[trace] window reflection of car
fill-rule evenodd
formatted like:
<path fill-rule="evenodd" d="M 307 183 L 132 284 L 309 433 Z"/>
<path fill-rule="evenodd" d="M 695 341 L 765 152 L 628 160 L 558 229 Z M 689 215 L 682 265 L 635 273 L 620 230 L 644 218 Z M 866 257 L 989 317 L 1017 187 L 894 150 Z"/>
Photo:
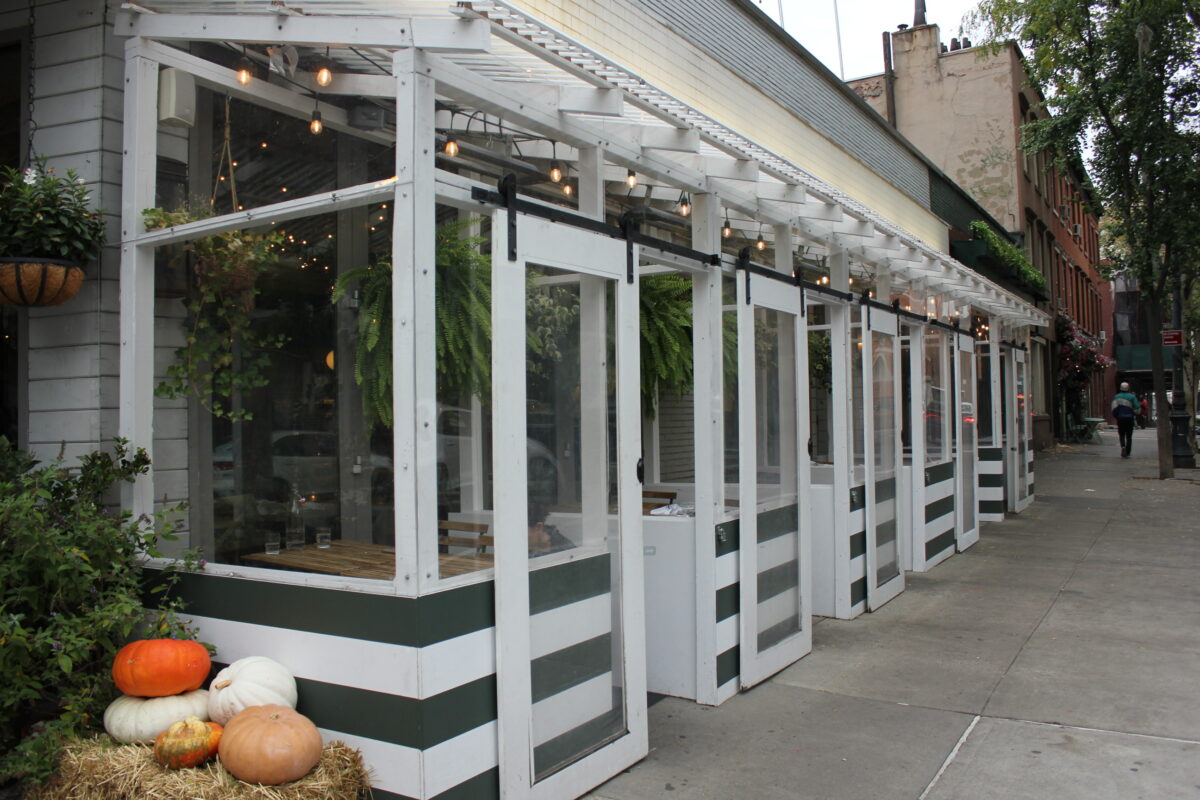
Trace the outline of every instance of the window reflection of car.
<path fill-rule="evenodd" d="M 278 485 L 263 500 L 288 507 L 293 491 L 300 495 L 301 513 L 306 525 L 331 524 L 337 515 L 338 461 L 336 435 L 328 432 L 297 430 L 272 431 L 270 448 L 271 458 L 271 482 Z M 235 462 L 233 441 L 229 441 L 213 447 L 213 493 L 216 498 L 237 494 Z M 263 476 L 254 476 L 261 485 Z"/>
<path fill-rule="evenodd" d="M 462 501 L 462 493 L 472 487 L 474 479 L 469 470 L 463 468 L 463 460 L 470 457 L 473 436 L 482 436 L 482 431 L 474 426 L 471 409 L 445 406 L 439 409 L 437 424 L 437 470 L 439 505 L 459 505 Z M 550 448 L 533 438 L 527 437 L 527 470 L 529 481 L 529 496 L 536 502 L 553 506 L 557 501 L 560 476 L 559 463 Z"/>

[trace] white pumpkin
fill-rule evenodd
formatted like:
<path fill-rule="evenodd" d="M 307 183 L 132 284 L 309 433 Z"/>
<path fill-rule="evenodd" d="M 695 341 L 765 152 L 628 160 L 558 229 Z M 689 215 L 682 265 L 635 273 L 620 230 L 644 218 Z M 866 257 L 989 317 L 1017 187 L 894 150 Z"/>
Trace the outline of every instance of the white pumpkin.
<path fill-rule="evenodd" d="M 208 720 L 208 692 L 202 688 L 172 696 L 146 698 L 122 695 L 112 702 L 105 711 L 103 718 L 104 728 L 113 738 L 122 743 L 142 742 L 153 743 L 156 737 L 174 723 L 194 715 L 204 720 Z"/>
<path fill-rule="evenodd" d="M 223 726 L 236 714 L 248 707 L 264 705 L 283 705 L 295 709 L 298 697 L 295 679 L 287 668 L 270 658 L 259 656 L 253 656 L 237 660 L 217 674 L 209 687 L 208 712 L 211 719 Z"/>

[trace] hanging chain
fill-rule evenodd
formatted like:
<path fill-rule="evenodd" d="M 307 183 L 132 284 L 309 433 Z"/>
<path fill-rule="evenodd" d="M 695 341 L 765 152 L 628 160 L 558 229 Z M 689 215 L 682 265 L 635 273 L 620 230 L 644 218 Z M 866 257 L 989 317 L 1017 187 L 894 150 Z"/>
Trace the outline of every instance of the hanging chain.
<path fill-rule="evenodd" d="M 27 106 L 27 121 L 28 135 L 24 166 L 28 167 L 34 164 L 35 160 L 34 141 L 37 125 L 34 119 L 34 103 L 36 60 L 35 43 L 36 39 L 35 22 L 36 24 L 35 8 L 36 0 L 29 0 L 29 66 Z"/>

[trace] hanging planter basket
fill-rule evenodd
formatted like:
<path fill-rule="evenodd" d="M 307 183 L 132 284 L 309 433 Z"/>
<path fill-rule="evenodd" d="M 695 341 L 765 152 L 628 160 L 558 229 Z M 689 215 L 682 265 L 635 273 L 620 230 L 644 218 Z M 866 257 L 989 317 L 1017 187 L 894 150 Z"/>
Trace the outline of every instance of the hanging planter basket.
<path fill-rule="evenodd" d="M 15 306 L 54 306 L 73 298 L 77 293 L 84 279 L 84 269 L 73 262 L 37 257 L 0 257 L 0 304 Z"/>

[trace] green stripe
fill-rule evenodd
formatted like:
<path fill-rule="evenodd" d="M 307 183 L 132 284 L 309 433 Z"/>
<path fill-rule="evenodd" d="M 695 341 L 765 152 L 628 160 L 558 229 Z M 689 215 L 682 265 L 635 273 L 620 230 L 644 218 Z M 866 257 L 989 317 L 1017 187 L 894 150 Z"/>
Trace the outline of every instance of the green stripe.
<path fill-rule="evenodd" d="M 927 523 L 944 515 L 953 512 L 955 497 L 951 495 L 933 502 L 926 505 L 925 510 L 925 521 Z"/>
<path fill-rule="evenodd" d="M 329 589 L 184 572 L 174 592 L 182 598 L 189 613 L 219 619 L 405 646 L 422 647 L 494 626 L 494 596 L 492 583 L 488 581 L 417 598 Z M 161 580 L 160 570 L 148 568 L 144 571 L 149 588 Z M 145 602 L 156 605 L 162 596 L 146 593 Z"/>
<path fill-rule="evenodd" d="M 866 597 L 866 578 L 862 577 L 852 583 L 850 589 L 850 605 L 854 606 L 865 601 Z"/>
<path fill-rule="evenodd" d="M 875 502 L 884 502 L 895 498 L 896 494 L 896 478 L 889 478 L 875 483 Z"/>
<path fill-rule="evenodd" d="M 721 686 L 738 676 L 740 671 L 740 661 L 739 648 L 736 644 L 735 646 L 717 656 L 717 678 L 718 686 Z"/>
<path fill-rule="evenodd" d="M 925 485 L 930 486 L 953 478 L 955 473 L 955 464 L 953 460 L 945 463 L 932 466 L 925 468 Z"/>
<path fill-rule="evenodd" d="M 417 800 L 407 795 L 401 795 L 391 792 L 385 791 L 375 787 L 370 788 L 370 797 L 374 800 Z"/>
<path fill-rule="evenodd" d="M 861 509 L 865 507 L 865 487 L 859 486 L 850 489 L 850 501 L 849 510 L 852 512 Z"/>
<path fill-rule="evenodd" d="M 564 648 L 533 660 L 531 666 L 531 680 L 532 698 L 535 703 L 599 676 L 612 671 L 612 634 L 606 633 L 592 639 Z"/>
<path fill-rule="evenodd" d="M 978 454 L 978 459 L 981 461 L 1003 461 L 1003 448 L 980 448 Z"/>
<path fill-rule="evenodd" d="M 431 800 L 498 800 L 500 795 L 499 780 L 499 767 L 493 768 L 461 783 L 436 796 Z M 372 789 L 373 796 L 378 800 L 384 795 L 377 789 Z"/>
<path fill-rule="evenodd" d="M 897 520 L 893 519 L 878 523 L 876 527 L 876 547 L 888 544 L 896 540 Z"/>
<path fill-rule="evenodd" d="M 952 527 L 951 529 L 926 542 L 925 545 L 925 560 L 930 560 L 935 556 L 941 553 L 955 544 L 955 531 Z"/>
<path fill-rule="evenodd" d="M 600 745 L 627 731 L 618 695 L 613 698 L 617 707 L 601 715 L 539 745 L 534 748 L 534 771 L 537 776 L 556 769 L 595 749 Z M 463 800 L 473 800 L 473 796 L 463 795 Z"/>
<path fill-rule="evenodd" d="M 1005 476 L 999 473 L 991 474 L 982 473 L 978 476 L 980 488 L 1003 488 L 1005 484 Z"/>
<path fill-rule="evenodd" d="M 757 650 L 761 653 L 800 631 L 800 616 L 796 614 L 760 632 L 757 637 Z"/>
<path fill-rule="evenodd" d="M 795 559 L 757 573 L 757 601 L 761 603 L 777 595 L 794 588 L 799 585 L 799 562 Z"/>
<path fill-rule="evenodd" d="M 864 555 L 866 551 L 866 536 L 865 531 L 861 531 L 850 536 L 850 558 L 852 559 Z"/>
<path fill-rule="evenodd" d="M 717 525 L 715 530 L 716 542 L 716 556 L 720 557 L 737 551 L 739 546 L 740 520 L 734 519 Z"/>
<path fill-rule="evenodd" d="M 1001 500 L 981 500 L 979 503 L 979 512 L 986 514 L 1005 514 L 1005 501 Z"/>
<path fill-rule="evenodd" d="M 1032 497 L 1035 493 L 1035 484 L 1031 483 L 1027 489 L 1027 494 Z"/>
<path fill-rule="evenodd" d="M 365 738 L 423 750 L 454 738 L 497 718 L 495 675 L 490 675 L 422 700 L 297 677 L 298 706 L 319 727 Z"/>
<path fill-rule="evenodd" d="M 740 612 L 740 583 L 735 583 L 717 590 L 716 595 L 716 621 L 719 622 Z"/>
<path fill-rule="evenodd" d="M 799 524 L 798 517 L 798 505 L 793 504 L 757 514 L 757 541 L 761 543 L 791 533 L 798 531 Z"/>
<path fill-rule="evenodd" d="M 610 592 L 611 583 L 611 556 L 606 553 L 592 557 L 575 560 L 551 567 L 530 571 L 529 578 L 530 615 L 537 614 Z"/>

